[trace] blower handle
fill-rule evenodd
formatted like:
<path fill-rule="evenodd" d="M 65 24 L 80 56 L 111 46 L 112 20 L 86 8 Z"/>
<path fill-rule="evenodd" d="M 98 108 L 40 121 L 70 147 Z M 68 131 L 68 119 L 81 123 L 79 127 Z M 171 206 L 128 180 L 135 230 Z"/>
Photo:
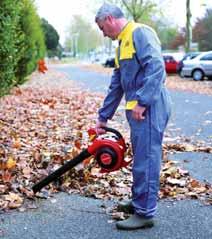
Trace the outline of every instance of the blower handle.
<path fill-rule="evenodd" d="M 112 128 L 106 127 L 100 127 L 103 129 L 107 132 L 110 132 L 115 134 L 118 138 L 119 139 L 123 139 L 123 138 L 122 134 L 118 131 Z"/>

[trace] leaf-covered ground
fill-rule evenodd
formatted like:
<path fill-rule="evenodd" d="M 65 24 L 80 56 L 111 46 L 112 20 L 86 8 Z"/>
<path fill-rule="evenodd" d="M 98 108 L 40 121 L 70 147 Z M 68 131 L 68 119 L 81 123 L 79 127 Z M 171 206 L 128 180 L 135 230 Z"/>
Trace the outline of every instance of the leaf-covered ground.
<path fill-rule="evenodd" d="M 20 88 L 14 88 L 11 92 L 11 94 L 0 99 L 0 209 L 5 210 L 17 208 L 24 211 L 27 206 L 26 202 L 30 200 L 32 201 L 37 197 L 46 197 L 55 192 L 61 191 L 65 191 L 69 193 L 79 193 L 86 196 L 105 199 L 125 199 L 130 197 L 130 191 L 132 180 L 130 167 L 108 174 L 100 174 L 98 166 L 91 159 L 79 165 L 69 172 L 56 182 L 48 186 L 35 196 L 31 190 L 32 186 L 41 179 L 78 154 L 82 149 L 87 147 L 88 143 L 87 131 L 89 127 L 94 126 L 96 118 L 96 112 L 103 100 L 103 95 L 97 94 L 79 89 L 72 81 L 66 79 L 65 76 L 50 69 L 45 76 L 37 73 L 33 74 L 29 82 Z M 212 204 L 212 188 L 210 184 L 200 182 L 190 177 L 189 172 L 179 168 L 177 164 L 167 159 L 167 153 L 171 151 L 204 151 L 212 153 L 212 149 L 193 145 L 165 144 L 163 154 L 163 166 L 161 172 L 161 183 L 160 198 L 178 199 L 191 198 L 198 198 L 204 200 L 205 203 Z M 123 117 L 119 111 L 111 124 L 113 127 L 119 129 L 125 137 L 128 143 L 129 139 L 128 131 L 124 129 L 123 124 L 115 119 Z M 131 152 L 129 147 L 126 157 L 131 158 Z"/>

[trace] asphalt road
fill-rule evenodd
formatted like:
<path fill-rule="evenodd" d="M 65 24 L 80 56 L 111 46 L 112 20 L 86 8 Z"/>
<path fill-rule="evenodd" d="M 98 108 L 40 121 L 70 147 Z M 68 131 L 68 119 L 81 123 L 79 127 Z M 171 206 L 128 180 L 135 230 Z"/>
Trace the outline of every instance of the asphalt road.
<path fill-rule="evenodd" d="M 38 209 L 25 212 L 12 212 L 8 214 L 0 215 L 1 228 L 2 234 L 0 238 L 13 239 L 148 239 L 208 239 L 212 238 L 212 228 L 211 219 L 212 213 L 211 208 L 204 206 L 199 202 L 195 200 L 191 201 L 187 200 L 181 201 L 174 203 L 162 201 L 159 203 L 156 226 L 151 229 L 132 231 L 120 231 L 115 228 L 115 223 L 111 221 L 110 215 L 105 214 L 102 205 L 110 206 L 113 202 L 106 202 L 94 199 L 60 193 L 53 198 L 55 199 L 44 200 L 37 203 L 39 207 Z"/>
<path fill-rule="evenodd" d="M 39 208 L 23 212 L 11 211 L 8 213 L 0 214 L 0 238 L 11 239 L 27 239 L 31 238 L 42 239 L 88 239 L 143 239 L 207 239 L 212 238 L 212 207 L 203 205 L 199 200 L 186 200 L 174 202 L 162 201 L 159 202 L 157 216 L 157 223 L 154 228 L 145 230 L 129 231 L 118 231 L 115 227 L 115 223 L 111 221 L 111 217 L 102 208 L 114 205 L 115 201 L 106 201 L 83 197 L 78 195 L 69 195 L 62 193 L 58 193 L 54 198 L 50 198 L 46 200 L 38 200 L 35 204 Z M 209 145 L 211 144 L 212 126 L 210 122 L 212 119 L 212 97 L 204 95 L 171 91 L 172 101 L 172 118 L 169 125 L 174 137 L 185 135 L 185 137 L 191 137 L 195 140 L 203 140 Z M 212 182 L 212 155 L 204 153 L 183 153 L 181 154 L 170 155 L 170 159 L 179 161 L 182 166 L 190 171 L 190 174 L 199 180 Z M 59 67 L 58 70 L 65 72 L 72 80 L 76 80 L 82 87 L 94 91 L 105 92 L 110 79 L 107 75 L 89 72 L 73 67 Z"/>

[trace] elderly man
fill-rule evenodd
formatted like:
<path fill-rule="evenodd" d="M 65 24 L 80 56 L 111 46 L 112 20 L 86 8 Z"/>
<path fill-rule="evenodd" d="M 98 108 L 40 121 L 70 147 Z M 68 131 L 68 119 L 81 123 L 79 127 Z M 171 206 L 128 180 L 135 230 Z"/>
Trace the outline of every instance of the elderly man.
<path fill-rule="evenodd" d="M 132 195 L 132 201 L 125 203 L 120 203 L 119 208 L 133 212 L 133 215 L 127 219 L 116 223 L 117 228 L 121 229 L 130 230 L 141 228 L 150 227 L 154 225 L 153 217 L 155 214 L 159 187 L 160 171 L 162 152 L 162 140 L 164 131 L 170 115 L 170 102 L 168 93 L 164 84 L 166 76 L 165 72 L 163 59 L 161 55 L 161 49 L 160 42 L 154 30 L 145 25 L 136 23 L 133 21 L 128 21 L 119 7 L 109 4 L 103 4 L 98 11 L 95 20 L 103 34 L 113 40 L 118 40 L 119 44 L 116 53 L 115 61 L 116 65 L 111 80 L 108 93 L 104 101 L 103 105 L 98 112 L 99 116 L 96 125 L 96 129 L 99 134 L 104 133 L 102 126 L 106 126 L 108 120 L 112 118 L 120 102 L 123 95 L 125 95 L 126 105 L 126 115 L 131 131 L 131 140 L 133 152 L 133 161 L 132 172 L 133 176 Z"/>

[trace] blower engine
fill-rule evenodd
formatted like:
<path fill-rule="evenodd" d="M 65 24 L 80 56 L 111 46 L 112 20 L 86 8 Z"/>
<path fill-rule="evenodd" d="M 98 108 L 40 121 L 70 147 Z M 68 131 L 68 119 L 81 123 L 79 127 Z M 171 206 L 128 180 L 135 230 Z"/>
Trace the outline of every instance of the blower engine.
<path fill-rule="evenodd" d="M 125 141 L 120 132 L 112 128 L 102 127 L 107 133 L 109 132 L 114 134 L 112 136 L 107 134 L 102 135 L 98 136 L 94 128 L 88 129 L 88 133 L 91 140 L 92 141 L 88 148 L 83 150 L 80 154 L 75 157 L 67 162 L 62 166 L 32 187 L 33 192 L 35 193 L 39 191 L 44 187 L 62 175 L 75 166 L 80 163 L 87 158 L 93 155 L 101 169 L 100 173 L 107 173 L 118 170 L 123 167 L 125 167 L 132 161 L 125 161 L 124 156 L 127 148 L 125 142 Z"/>

